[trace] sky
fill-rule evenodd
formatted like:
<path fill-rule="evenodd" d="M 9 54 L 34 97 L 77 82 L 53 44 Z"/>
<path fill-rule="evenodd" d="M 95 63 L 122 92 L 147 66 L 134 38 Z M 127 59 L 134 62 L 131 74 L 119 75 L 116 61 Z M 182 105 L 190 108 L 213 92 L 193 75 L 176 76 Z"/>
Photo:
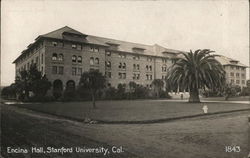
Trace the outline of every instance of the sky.
<path fill-rule="evenodd" d="M 248 0 L 211 0 L 199 1 L 195 0 L 185 1 L 184 0 L 174 1 L 169 0 L 163 1 L 86 1 L 77 0 L 75 1 L 57 0 L 1 0 L 1 85 L 8 85 L 14 82 L 15 76 L 15 67 L 12 63 L 30 43 L 34 42 L 35 38 L 39 35 L 47 33 L 65 26 L 68 26 L 81 32 L 87 34 L 133 42 L 152 45 L 158 44 L 170 49 L 175 49 L 185 51 L 209 48 L 217 53 L 237 60 L 249 67 L 249 7 Z"/>

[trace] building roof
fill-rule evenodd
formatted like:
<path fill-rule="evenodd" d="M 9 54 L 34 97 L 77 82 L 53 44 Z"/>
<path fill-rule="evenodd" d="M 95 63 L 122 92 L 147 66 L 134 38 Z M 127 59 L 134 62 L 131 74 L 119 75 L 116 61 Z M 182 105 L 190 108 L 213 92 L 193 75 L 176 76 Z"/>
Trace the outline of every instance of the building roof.
<path fill-rule="evenodd" d="M 219 55 L 215 57 L 222 65 L 230 65 L 234 66 L 247 67 L 247 66 L 234 59 L 221 55 Z"/>
<path fill-rule="evenodd" d="M 65 40 L 77 42 L 81 43 L 85 43 L 104 46 L 105 47 L 107 47 L 111 45 L 116 45 L 118 49 L 117 50 L 117 51 L 133 53 L 138 54 L 142 54 L 152 56 L 166 57 L 170 58 L 174 56 L 178 53 L 183 52 L 178 50 L 168 49 L 157 44 L 152 45 L 148 45 L 130 42 L 123 41 L 114 39 L 101 37 L 90 35 L 85 34 L 78 31 L 67 26 L 61 28 L 51 32 L 41 35 L 38 36 L 35 40 L 35 42 L 30 44 L 22 53 L 13 63 L 14 63 L 20 58 L 26 54 L 41 38 L 49 38 L 61 40 Z M 134 51 L 134 48 L 138 48 L 142 50 L 144 51 L 137 52 L 139 51 Z M 67 36 L 67 34 L 71 34 L 75 36 Z"/>
<path fill-rule="evenodd" d="M 66 32 L 72 33 L 84 36 L 84 38 L 73 38 L 76 40 L 70 39 L 68 39 L 78 42 L 82 42 L 91 44 L 95 44 L 109 47 L 109 44 L 117 45 L 118 47 L 118 51 L 128 52 L 133 53 L 133 48 L 139 48 L 144 49 L 143 53 L 141 54 L 156 56 L 166 56 L 165 54 L 168 53 L 177 53 L 182 52 L 177 50 L 168 49 L 156 44 L 154 45 L 148 45 L 135 43 L 118 40 L 109 38 L 100 37 L 91 35 L 87 35 L 73 29 L 67 26 L 64 27 L 59 29 L 43 35 L 40 35 L 40 37 L 45 37 L 50 38 L 61 39 L 61 40 L 65 39 L 65 36 L 63 36 L 63 33 Z M 161 53 L 164 52 L 166 53 L 164 54 Z"/>

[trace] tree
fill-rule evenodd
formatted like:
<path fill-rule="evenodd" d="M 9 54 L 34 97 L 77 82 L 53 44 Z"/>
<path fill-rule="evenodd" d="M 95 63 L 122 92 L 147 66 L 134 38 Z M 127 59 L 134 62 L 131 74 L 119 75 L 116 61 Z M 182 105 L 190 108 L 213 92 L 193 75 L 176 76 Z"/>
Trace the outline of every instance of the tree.
<path fill-rule="evenodd" d="M 126 88 L 126 84 L 124 83 L 125 84 L 119 83 L 117 87 L 117 98 L 120 99 L 125 99 L 126 97 L 126 92 L 125 94 Z"/>
<path fill-rule="evenodd" d="M 163 80 L 159 79 L 154 79 L 152 82 L 152 84 L 156 92 L 157 98 L 161 97 L 160 96 L 159 94 L 160 92 L 161 90 L 162 92 L 162 89 L 164 85 L 164 84 Z"/>
<path fill-rule="evenodd" d="M 189 102 L 200 102 L 199 95 L 199 89 L 212 88 L 210 89 L 217 87 L 217 88 L 223 86 L 225 83 L 225 72 L 222 66 L 215 58 L 218 55 L 210 54 L 214 51 L 210 51 L 209 49 L 205 49 L 201 50 L 200 49 L 193 52 L 191 50 L 187 53 L 181 53 L 176 57 L 175 62 L 170 69 L 170 70 L 167 77 L 170 81 L 172 85 L 178 85 L 179 88 L 184 89 L 188 89 L 188 90 L 190 94 Z"/>
<path fill-rule="evenodd" d="M 35 97 L 41 97 L 45 96 L 47 92 L 50 88 L 51 87 L 51 83 L 48 80 L 45 75 L 43 77 L 42 74 L 40 71 L 38 71 L 36 64 L 31 64 L 30 68 L 27 72 L 27 70 L 23 70 L 20 72 L 20 76 L 17 76 L 15 83 L 16 82 L 17 91 L 21 94 L 23 94 L 24 91 L 25 100 L 29 98 L 29 91 L 31 91 L 34 93 Z"/>
<path fill-rule="evenodd" d="M 82 74 L 80 79 L 79 86 L 83 88 L 88 88 L 86 89 L 90 90 L 91 96 L 92 96 L 93 108 L 96 108 L 95 99 L 97 91 L 105 87 L 105 84 L 106 80 L 105 76 L 101 75 L 103 74 L 101 73 L 97 70 L 92 70 L 94 71 L 85 72 Z"/>
<path fill-rule="evenodd" d="M 130 81 L 129 83 L 129 87 L 130 91 L 129 94 L 130 100 L 132 97 L 132 93 L 134 93 L 137 86 L 137 85 L 134 81 Z"/>
<path fill-rule="evenodd" d="M 240 93 L 241 89 L 240 86 L 236 85 L 228 84 L 226 84 L 224 89 L 225 99 L 226 100 L 227 100 L 231 97 L 233 97 Z"/>
<path fill-rule="evenodd" d="M 1 92 L 1 96 L 4 98 L 15 98 L 16 96 L 16 86 L 14 83 L 9 86 L 5 87 L 2 88 Z"/>
<path fill-rule="evenodd" d="M 20 70 L 20 75 L 16 77 L 15 84 L 16 82 L 17 89 L 17 93 L 22 97 L 24 97 L 24 99 L 28 99 L 29 97 L 29 92 L 30 88 L 29 81 L 29 76 L 28 71 L 24 70 L 22 70 L 21 72 Z"/>
<path fill-rule="evenodd" d="M 39 72 L 36 65 L 34 64 L 32 64 L 29 71 L 28 70 L 29 77 L 30 89 L 34 94 L 37 97 L 41 97 L 45 96 L 47 92 L 50 88 L 51 87 L 51 83 L 48 80 L 45 74 L 43 77 L 42 74 L 40 71 Z"/>
<path fill-rule="evenodd" d="M 133 89 L 135 89 L 137 85 L 134 81 L 130 81 L 129 83 L 129 87 L 131 92 L 135 90 Z"/>

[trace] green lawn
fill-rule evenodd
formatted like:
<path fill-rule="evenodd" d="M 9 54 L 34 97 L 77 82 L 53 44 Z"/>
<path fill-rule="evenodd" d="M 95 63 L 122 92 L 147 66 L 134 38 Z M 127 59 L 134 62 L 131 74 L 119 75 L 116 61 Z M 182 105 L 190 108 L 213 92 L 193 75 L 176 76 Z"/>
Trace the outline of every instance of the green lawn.
<path fill-rule="evenodd" d="M 178 102 L 159 100 L 138 100 L 134 101 L 97 101 L 97 109 L 93 109 L 91 102 L 73 102 L 63 103 L 59 102 L 38 104 L 21 104 L 17 105 L 34 110 L 73 118 L 78 119 L 83 119 L 87 117 L 95 120 L 116 121 L 138 121 L 153 120 L 162 119 L 192 115 L 201 114 L 203 113 L 202 108 L 202 103 L 198 104 L 189 103 L 183 102 Z M 209 109 L 208 112 L 214 112 L 227 111 L 250 108 L 250 105 L 246 104 L 228 103 L 214 103 L 208 102 L 207 105 Z"/>

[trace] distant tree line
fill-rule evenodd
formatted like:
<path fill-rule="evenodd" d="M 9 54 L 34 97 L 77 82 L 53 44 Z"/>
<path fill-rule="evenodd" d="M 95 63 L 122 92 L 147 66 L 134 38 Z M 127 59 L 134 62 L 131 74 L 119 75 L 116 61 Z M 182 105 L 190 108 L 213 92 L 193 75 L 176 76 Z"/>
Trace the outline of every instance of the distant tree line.
<path fill-rule="evenodd" d="M 80 81 L 76 88 L 77 89 L 65 89 L 62 96 L 57 99 L 63 101 L 82 101 L 93 100 L 93 107 L 95 107 L 95 100 L 109 100 L 132 99 L 165 98 L 170 98 L 168 91 L 164 90 L 164 81 L 159 79 L 153 80 L 152 85 L 153 88 L 146 87 L 138 84 L 132 81 L 128 85 L 124 84 L 120 84 L 116 87 L 106 86 L 107 84 L 106 78 L 98 70 L 92 70 L 94 71 L 84 72 L 81 76 Z M 36 65 L 32 64 L 29 70 L 22 70 L 16 78 L 15 83 L 14 83 L 7 87 L 4 87 L 1 92 L 1 96 L 5 98 L 15 98 L 22 101 L 52 101 L 57 100 L 52 96 L 46 95 L 52 84 L 47 78 L 46 75 L 42 76 L 42 73 L 38 70 Z"/>
<path fill-rule="evenodd" d="M 184 91 L 189 92 L 190 95 L 189 102 L 200 102 L 199 94 L 200 94 L 206 97 L 217 96 L 224 96 L 226 100 L 231 97 L 239 95 L 250 95 L 250 80 L 247 81 L 247 86 L 242 89 L 239 86 L 226 83 L 225 76 L 225 72 L 222 65 L 214 58 L 218 55 L 211 54 L 214 52 L 207 49 L 200 50 L 200 48 L 194 52 L 191 51 L 187 53 L 180 53 L 177 57 L 173 59 L 174 63 L 169 69 L 166 80 L 156 79 L 152 81 L 152 88 L 147 87 L 138 84 L 132 81 L 127 84 L 119 84 L 117 88 L 108 86 L 105 76 L 97 70 L 85 72 L 81 75 L 80 81 L 76 87 L 76 89 L 65 89 L 62 96 L 58 97 L 59 100 L 64 101 L 68 101 L 93 100 L 93 107 L 96 107 L 96 100 L 115 99 L 126 99 L 171 98 L 168 93 L 171 91 L 177 92 L 178 91 Z M 33 63 L 29 70 L 22 70 L 14 83 L 9 86 L 2 89 L 1 93 L 2 97 L 11 98 L 17 98 L 24 101 L 51 101 L 56 99 L 46 95 L 47 91 L 51 88 L 51 84 L 48 80 L 45 75 L 43 77 L 41 72 L 37 70 L 37 66 Z"/>

